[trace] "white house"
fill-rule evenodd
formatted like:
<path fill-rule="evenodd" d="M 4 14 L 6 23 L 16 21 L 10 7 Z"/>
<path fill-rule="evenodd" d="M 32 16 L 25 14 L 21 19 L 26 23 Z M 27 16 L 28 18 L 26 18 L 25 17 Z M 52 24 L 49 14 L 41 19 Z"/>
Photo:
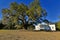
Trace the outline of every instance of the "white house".
<path fill-rule="evenodd" d="M 47 30 L 52 31 L 56 31 L 56 27 L 55 24 L 50 24 L 49 22 L 49 24 L 42 22 L 43 23 L 39 23 L 35 25 L 34 23 L 35 29 L 33 30 L 46 30 L 49 31 Z"/>
<path fill-rule="evenodd" d="M 52 31 L 56 31 L 56 27 L 55 24 L 49 24 L 49 28 L 50 27 Z"/>

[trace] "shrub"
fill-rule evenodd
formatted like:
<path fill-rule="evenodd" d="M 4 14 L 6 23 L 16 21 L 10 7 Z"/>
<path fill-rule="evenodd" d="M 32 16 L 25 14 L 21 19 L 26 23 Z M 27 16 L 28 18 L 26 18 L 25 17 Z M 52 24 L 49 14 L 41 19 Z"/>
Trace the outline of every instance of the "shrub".
<path fill-rule="evenodd" d="M 26 30 L 33 31 L 35 27 L 32 25 L 31 25 L 26 28 L 28 29 Z"/>

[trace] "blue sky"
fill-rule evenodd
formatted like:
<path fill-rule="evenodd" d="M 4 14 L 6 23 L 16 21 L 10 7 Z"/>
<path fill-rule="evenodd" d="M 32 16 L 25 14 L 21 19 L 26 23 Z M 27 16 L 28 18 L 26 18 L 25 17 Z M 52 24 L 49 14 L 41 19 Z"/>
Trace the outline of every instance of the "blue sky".
<path fill-rule="evenodd" d="M 40 1 L 42 8 L 46 9 L 46 10 L 48 14 L 47 19 L 50 21 L 55 22 L 59 20 L 58 17 L 60 14 L 60 0 L 40 0 Z M 4 8 L 9 8 L 11 2 L 14 2 L 23 3 L 27 5 L 34 0 L 0 0 L 0 19 L 2 19 L 2 14 L 1 10 Z"/>
<path fill-rule="evenodd" d="M 53 22 L 55 22 L 59 20 L 58 16 L 60 15 L 60 0 L 41 0 L 41 4 L 43 8 L 45 8 L 48 14 L 47 19 Z"/>

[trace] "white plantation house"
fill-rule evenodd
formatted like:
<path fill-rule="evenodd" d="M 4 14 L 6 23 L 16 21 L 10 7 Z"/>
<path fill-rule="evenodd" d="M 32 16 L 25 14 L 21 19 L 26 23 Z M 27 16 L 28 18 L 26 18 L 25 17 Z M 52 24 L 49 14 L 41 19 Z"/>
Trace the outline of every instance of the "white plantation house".
<path fill-rule="evenodd" d="M 49 23 L 48 24 L 43 22 L 41 23 L 34 24 L 35 28 L 34 30 L 41 30 L 52 31 L 56 31 L 56 27 L 55 24 Z"/>

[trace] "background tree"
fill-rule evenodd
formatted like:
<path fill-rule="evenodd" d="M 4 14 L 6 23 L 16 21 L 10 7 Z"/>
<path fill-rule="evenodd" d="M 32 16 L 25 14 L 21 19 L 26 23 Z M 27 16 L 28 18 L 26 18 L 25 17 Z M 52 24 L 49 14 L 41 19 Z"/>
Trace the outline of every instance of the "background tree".
<path fill-rule="evenodd" d="M 60 30 L 60 22 L 59 20 L 56 24 L 57 28 L 57 30 Z"/>
<path fill-rule="evenodd" d="M 60 30 L 60 20 L 57 22 L 56 21 L 57 30 Z M 60 18 L 60 16 L 58 16 L 59 20 Z"/>

